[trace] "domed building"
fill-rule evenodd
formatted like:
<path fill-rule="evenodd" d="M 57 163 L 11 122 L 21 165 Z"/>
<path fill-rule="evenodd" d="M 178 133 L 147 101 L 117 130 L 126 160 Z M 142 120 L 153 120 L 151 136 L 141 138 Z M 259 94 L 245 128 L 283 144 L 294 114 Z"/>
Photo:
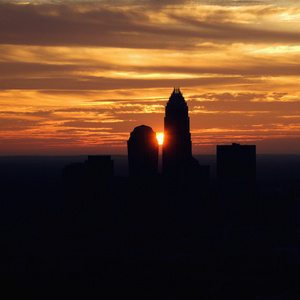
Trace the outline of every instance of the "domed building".
<path fill-rule="evenodd" d="M 158 142 L 156 138 L 156 134 L 150 126 L 140 125 L 142 126 L 135 127 L 133 131 L 131 132 L 130 137 L 127 143 L 128 151 L 129 175 L 131 177 L 146 177 L 153 176 L 157 175 L 158 171 L 158 155 L 159 147 Z"/>

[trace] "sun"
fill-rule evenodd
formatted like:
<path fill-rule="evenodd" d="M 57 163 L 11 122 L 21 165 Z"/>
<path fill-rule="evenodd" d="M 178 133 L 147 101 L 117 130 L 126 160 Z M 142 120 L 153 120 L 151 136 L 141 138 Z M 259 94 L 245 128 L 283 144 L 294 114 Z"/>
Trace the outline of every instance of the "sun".
<path fill-rule="evenodd" d="M 157 132 L 156 137 L 158 141 L 158 144 L 161 145 L 163 144 L 164 136 L 164 134 L 162 133 L 158 133 Z"/>

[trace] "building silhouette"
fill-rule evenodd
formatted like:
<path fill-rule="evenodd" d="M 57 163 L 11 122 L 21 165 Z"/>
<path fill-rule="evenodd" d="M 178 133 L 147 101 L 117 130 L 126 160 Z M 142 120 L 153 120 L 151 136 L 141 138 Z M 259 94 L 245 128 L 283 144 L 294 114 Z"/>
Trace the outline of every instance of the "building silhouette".
<path fill-rule="evenodd" d="M 209 191 L 209 167 L 199 165 L 198 161 L 192 155 L 192 146 L 190 130 L 190 120 L 188 114 L 188 106 L 179 88 L 174 88 L 165 109 L 163 155 L 162 159 L 163 169 L 163 174 L 167 191 L 165 197 L 172 226 L 178 226 L 182 228 L 198 223 L 204 219 L 199 215 L 207 211 L 205 207 L 207 203 Z"/>
<path fill-rule="evenodd" d="M 158 142 L 156 138 L 156 134 L 150 126 L 140 125 L 142 126 L 135 127 L 133 131 L 131 132 L 129 140 L 127 142 L 128 152 L 129 174 L 130 177 L 138 178 L 145 177 L 153 176 L 157 175 L 158 171 L 158 159 L 159 149 Z"/>
<path fill-rule="evenodd" d="M 192 156 L 192 147 L 190 129 L 190 122 L 188 114 L 188 106 L 179 88 L 174 88 L 174 90 L 170 97 L 165 109 L 164 128 L 163 158 L 163 173 L 168 176 L 183 176 L 189 173 L 190 170 L 195 161 Z"/>

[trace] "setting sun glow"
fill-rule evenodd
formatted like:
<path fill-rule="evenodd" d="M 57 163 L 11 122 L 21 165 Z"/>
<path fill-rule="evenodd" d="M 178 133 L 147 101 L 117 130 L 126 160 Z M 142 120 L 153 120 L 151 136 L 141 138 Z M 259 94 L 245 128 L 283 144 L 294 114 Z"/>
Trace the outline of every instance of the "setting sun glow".
<path fill-rule="evenodd" d="M 166 1 L 134 1 L 62 0 L 58 1 L 42 0 L 0 0 L 0 27 L 5 29 L 0 31 L 0 156 L 13 155 L 125 155 L 127 151 L 126 142 L 131 131 L 139 124 L 149 124 L 153 129 L 162 131 L 166 104 L 174 86 L 180 87 L 186 100 L 191 121 L 191 135 L 194 154 L 215 154 L 216 146 L 235 142 L 257 145 L 258 153 L 277 153 L 298 154 L 300 147 L 300 40 L 300 1 L 286 0 L 232 1 L 228 0 Z M 159 144 L 163 144 L 163 134 L 157 134 Z"/>
<path fill-rule="evenodd" d="M 164 134 L 162 133 L 158 133 L 157 132 L 156 137 L 160 146 L 161 144 L 162 146 L 164 138 Z"/>

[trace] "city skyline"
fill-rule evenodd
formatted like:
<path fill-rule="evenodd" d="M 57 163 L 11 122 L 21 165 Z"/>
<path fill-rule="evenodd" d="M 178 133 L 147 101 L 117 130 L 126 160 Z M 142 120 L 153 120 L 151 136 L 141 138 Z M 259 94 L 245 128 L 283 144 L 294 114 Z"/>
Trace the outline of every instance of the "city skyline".
<path fill-rule="evenodd" d="M 194 154 L 215 154 L 216 145 L 236 143 L 257 145 L 257 153 L 300 154 L 299 74 L 300 42 L 299 38 L 300 6 L 296 1 L 182 1 L 170 0 L 163 3 L 148 0 L 144 1 L 48 1 L 7 1 L 0 4 L 1 15 L 0 48 L 0 129 L 2 133 L 0 141 L 0 155 L 61 155 L 84 154 L 126 154 L 126 142 L 132 129 L 143 124 L 151 126 L 156 133 L 163 132 L 164 108 L 174 87 L 180 87 L 189 108 L 191 134 Z"/>

